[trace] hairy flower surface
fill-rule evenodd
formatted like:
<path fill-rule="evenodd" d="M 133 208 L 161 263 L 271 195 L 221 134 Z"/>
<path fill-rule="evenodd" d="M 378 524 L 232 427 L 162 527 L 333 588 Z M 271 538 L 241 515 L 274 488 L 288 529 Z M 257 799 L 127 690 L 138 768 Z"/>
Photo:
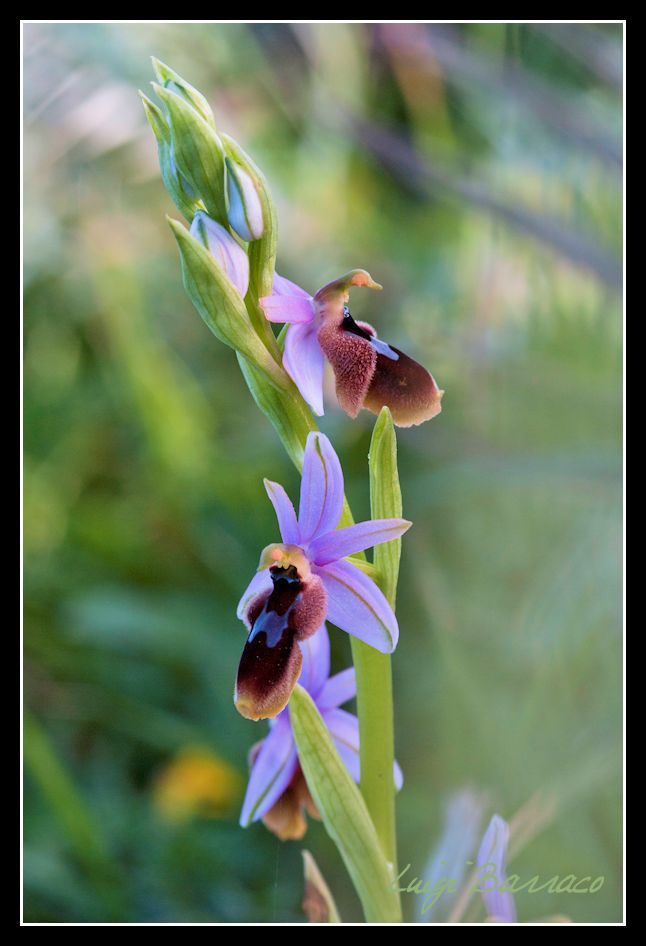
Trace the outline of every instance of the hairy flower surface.
<path fill-rule="evenodd" d="M 270 545 L 262 551 L 259 569 L 241 598 L 237 613 L 250 631 L 240 662 L 234 698 L 240 714 L 251 719 L 275 717 L 285 707 L 301 671 L 302 658 L 299 643 L 312 636 L 326 619 L 380 651 L 389 654 L 395 649 L 398 637 L 397 619 L 389 603 L 375 583 L 354 564 L 345 560 L 346 556 L 398 538 L 411 526 L 409 521 L 397 518 L 366 521 L 341 529 L 335 529 L 343 512 L 344 480 L 339 460 L 328 438 L 319 432 L 308 434 L 304 456 L 298 518 L 283 486 L 265 479 L 265 487 L 276 512 L 283 543 Z"/>
<path fill-rule="evenodd" d="M 314 412 L 323 415 L 323 374 L 325 357 L 330 362 L 335 376 L 337 398 L 342 408 L 354 419 L 363 407 L 377 414 L 384 405 L 390 408 L 395 424 L 406 427 L 422 423 L 440 413 L 442 392 L 429 372 L 402 352 L 378 339 L 375 329 L 367 323 L 355 322 L 348 307 L 350 286 L 382 289 L 364 270 L 355 270 L 321 288 L 312 298 L 302 288 L 275 274 L 272 295 L 259 299 L 267 320 L 289 324 L 285 340 L 283 364 Z"/>
<path fill-rule="evenodd" d="M 250 755 L 251 771 L 239 823 L 244 827 L 262 818 L 267 827 L 284 840 L 302 838 L 307 828 L 305 812 L 318 819 L 318 813 L 306 784 L 298 759 L 298 753 L 292 732 L 288 706 L 270 724 L 270 731 L 266 738 L 252 748 Z M 350 668 L 330 677 L 330 648 L 328 632 L 324 624 L 312 636 L 297 645 L 302 657 L 302 666 L 298 682 L 306 689 L 314 701 L 331 735 L 341 759 L 356 782 L 360 777 L 358 720 L 355 716 L 338 708 L 356 695 L 355 669 Z M 393 775 L 397 789 L 401 788 L 403 777 L 399 766 L 395 762 Z"/>

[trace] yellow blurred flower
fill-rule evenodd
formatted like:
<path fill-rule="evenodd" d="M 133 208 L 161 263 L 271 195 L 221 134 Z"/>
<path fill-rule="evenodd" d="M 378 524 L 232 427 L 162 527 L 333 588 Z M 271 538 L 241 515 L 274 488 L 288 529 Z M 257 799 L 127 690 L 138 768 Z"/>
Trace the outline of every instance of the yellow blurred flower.
<path fill-rule="evenodd" d="M 227 815 L 241 795 L 242 781 L 238 772 L 209 749 L 200 747 L 185 747 L 157 774 L 153 786 L 153 804 L 159 815 L 165 820 L 174 822 L 186 820 L 193 816 L 217 818 Z"/>

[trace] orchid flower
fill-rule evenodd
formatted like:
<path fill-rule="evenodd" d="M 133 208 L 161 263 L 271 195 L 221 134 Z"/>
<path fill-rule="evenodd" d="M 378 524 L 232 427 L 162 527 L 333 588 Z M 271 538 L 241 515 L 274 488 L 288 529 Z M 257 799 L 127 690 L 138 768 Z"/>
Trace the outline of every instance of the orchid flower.
<path fill-rule="evenodd" d="M 429 372 L 398 349 L 380 341 L 374 328 L 367 323 L 353 321 L 348 305 L 350 286 L 363 286 L 375 289 L 382 289 L 364 270 L 354 270 L 321 288 L 312 298 L 302 288 L 275 274 L 272 295 L 259 300 L 267 320 L 289 324 L 285 339 L 283 365 L 314 412 L 323 415 L 323 375 L 325 357 L 331 363 L 335 377 L 337 398 L 342 409 L 354 419 L 363 407 L 378 415 L 384 404 L 390 408 L 395 425 L 406 427 L 422 423 L 440 413 L 442 392 Z"/>
<path fill-rule="evenodd" d="M 506 880 L 505 873 L 509 828 L 507 822 L 498 815 L 494 815 L 486 830 L 477 855 L 477 869 L 482 870 L 478 887 L 482 895 L 489 919 L 496 922 L 516 923 L 517 918 L 514 897 L 510 891 L 499 890 Z"/>
<path fill-rule="evenodd" d="M 240 714 L 251 719 L 274 717 L 285 707 L 301 671 L 302 652 L 298 644 L 313 635 L 326 619 L 383 653 L 391 653 L 397 644 L 398 628 L 396 617 L 385 596 L 369 576 L 345 558 L 349 555 L 398 538 L 410 527 L 411 522 L 398 518 L 367 521 L 336 530 L 342 512 L 344 481 L 339 460 L 328 438 L 319 432 L 308 434 L 304 456 L 298 520 L 291 502 L 282 486 L 265 479 L 265 486 L 277 516 L 283 543 L 269 545 L 262 552 L 258 571 L 243 594 L 236 613 L 250 631 L 240 662 L 234 699 Z"/>
<path fill-rule="evenodd" d="M 319 815 L 309 792 L 299 763 L 296 745 L 292 732 L 288 706 L 270 724 L 269 734 L 252 748 L 250 755 L 251 771 L 239 823 L 244 827 L 262 818 L 266 826 L 283 840 L 302 838 L 307 828 L 305 812 L 318 819 Z M 309 692 L 321 714 L 344 764 L 357 783 L 360 777 L 358 720 L 355 716 L 338 708 L 356 695 L 355 668 L 350 668 L 330 677 L 330 646 L 328 633 L 324 623 L 314 634 L 297 645 L 302 655 L 302 666 L 298 682 Z M 401 770 L 395 761 L 393 774 L 397 791 L 401 788 L 404 779 Z"/>

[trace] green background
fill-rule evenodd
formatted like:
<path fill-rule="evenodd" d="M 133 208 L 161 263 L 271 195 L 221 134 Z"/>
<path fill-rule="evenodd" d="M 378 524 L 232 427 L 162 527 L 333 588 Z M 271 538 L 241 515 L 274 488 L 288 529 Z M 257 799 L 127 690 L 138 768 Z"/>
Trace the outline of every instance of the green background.
<path fill-rule="evenodd" d="M 154 780 L 186 745 L 205 745 L 246 778 L 246 751 L 266 731 L 235 713 L 231 692 L 245 633 L 234 611 L 263 547 L 278 536 L 261 477 L 280 481 L 295 498 L 299 480 L 245 386 L 231 351 L 210 335 L 183 292 L 175 243 L 163 215 L 179 216 L 162 187 L 154 142 L 136 91 L 149 90 L 151 54 L 169 64 L 209 98 L 218 123 L 250 152 L 270 180 L 279 215 L 279 271 L 311 292 L 352 267 L 366 268 L 385 288 L 381 294 L 355 292 L 352 312 L 431 369 L 445 394 L 441 416 L 398 437 L 405 514 L 415 525 L 404 539 L 398 610 L 402 638 L 394 658 L 397 752 L 406 780 L 398 802 L 400 861 L 420 877 L 442 830 L 446 801 L 467 785 L 483 799 L 481 830 L 494 810 L 508 819 L 534 796 L 531 839 L 510 865 L 521 877 L 605 876 L 604 886 L 592 896 L 518 894 L 521 921 L 561 913 L 577 921 L 621 920 L 621 473 L 622 31 L 619 25 L 456 25 L 33 24 L 24 25 L 24 267 L 25 703 L 24 909 L 26 921 L 231 922 L 302 921 L 301 843 L 281 843 L 261 825 L 238 828 L 239 797 L 223 815 L 168 823 L 154 804 Z M 329 397 L 322 426 L 339 452 L 355 517 L 369 515 L 367 460 L 372 414 L 350 422 Z M 348 921 L 361 912 L 340 860 L 319 823 L 305 837 Z M 348 636 L 332 631 L 334 667 L 350 662 Z M 404 896 L 407 919 L 416 919 L 416 897 Z"/>

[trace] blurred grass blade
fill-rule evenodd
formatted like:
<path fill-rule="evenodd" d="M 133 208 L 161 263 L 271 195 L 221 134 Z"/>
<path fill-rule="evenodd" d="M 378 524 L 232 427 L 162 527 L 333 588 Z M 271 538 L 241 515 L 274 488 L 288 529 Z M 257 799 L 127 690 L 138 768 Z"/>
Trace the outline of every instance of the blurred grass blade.
<path fill-rule="evenodd" d="M 209 214 L 225 226 L 227 222 L 225 192 L 225 180 L 224 155 L 222 145 L 215 131 L 192 106 L 176 93 L 153 83 L 154 90 L 167 108 L 175 159 L 180 170 L 203 201 Z"/>
<path fill-rule="evenodd" d="M 338 923 L 342 922 L 331 893 L 311 853 L 306 850 L 302 850 L 304 873 L 305 888 L 302 906 L 308 921 L 312 923 Z"/>
<path fill-rule="evenodd" d="M 359 896 L 368 922 L 401 922 L 398 897 L 393 886 L 393 878 L 361 794 L 341 760 L 318 710 L 307 692 L 297 684 L 289 704 L 291 721 L 300 761 L 310 791 L 329 835 L 339 850 Z"/>
<path fill-rule="evenodd" d="M 99 822 L 94 819 L 64 766 L 56 754 L 46 732 L 26 708 L 23 721 L 24 733 L 24 759 L 26 767 L 37 784 L 56 818 L 77 858 L 91 877 L 97 891 L 102 897 L 113 919 L 124 914 L 124 904 L 120 886 L 119 870 L 109 854 Z"/>

